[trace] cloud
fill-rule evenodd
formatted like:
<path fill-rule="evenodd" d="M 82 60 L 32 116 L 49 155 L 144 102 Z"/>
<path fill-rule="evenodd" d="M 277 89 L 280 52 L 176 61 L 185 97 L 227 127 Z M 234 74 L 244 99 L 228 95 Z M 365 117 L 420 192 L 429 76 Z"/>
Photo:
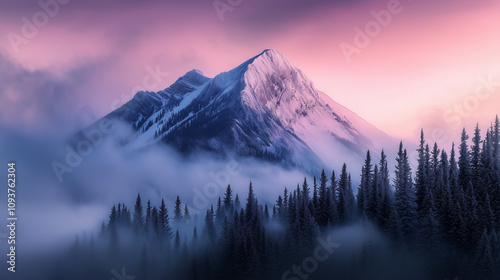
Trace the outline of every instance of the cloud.
<path fill-rule="evenodd" d="M 102 64 L 89 64 L 78 67 L 67 72 L 62 76 L 57 76 L 49 71 L 42 70 L 30 71 L 14 63 L 5 57 L 0 55 L 0 95 L 0 126 L 14 128 L 23 131 L 35 130 L 48 133 L 69 131 L 78 125 L 82 126 L 82 116 L 76 113 L 81 113 L 82 105 L 88 97 L 94 95 L 90 89 L 88 95 L 84 96 L 85 89 L 89 89 L 89 84 L 94 74 L 103 68 Z"/>
<path fill-rule="evenodd" d="M 231 184 L 235 194 L 239 194 L 243 206 L 251 179 L 260 203 L 272 205 L 285 186 L 290 189 L 303 180 L 303 173 L 296 171 L 283 169 L 275 165 L 262 163 L 251 159 L 216 159 L 214 155 L 200 152 L 187 159 L 164 146 L 155 146 L 142 150 L 132 150 L 123 146 L 124 140 L 132 137 L 130 128 L 118 124 L 116 131 L 107 135 L 106 139 L 92 147 L 92 152 L 82 158 L 81 163 L 71 167 L 71 172 L 63 173 L 63 182 L 59 181 L 51 163 L 56 162 L 69 166 L 66 160 L 68 153 L 68 133 L 45 134 L 35 130 L 24 131 L 9 127 L 1 127 L 2 133 L 0 137 L 0 158 L 16 162 L 18 183 L 16 192 L 19 203 L 18 215 L 24 226 L 18 229 L 18 237 L 24 241 L 22 250 L 25 254 L 45 252 L 48 248 L 56 248 L 63 247 L 73 240 L 75 235 L 84 232 L 97 233 L 101 223 L 106 220 L 110 208 L 113 204 L 124 203 L 131 208 L 139 191 L 145 202 L 149 198 L 153 205 L 158 205 L 163 197 L 172 212 L 175 198 L 178 194 L 184 204 L 188 204 L 191 214 L 202 216 L 204 211 L 212 204 L 216 205 L 218 197 L 224 194 L 227 184 Z M 0 202 L 0 207 L 7 207 L 3 198 Z M 0 218 L 7 218 L 3 213 Z"/>

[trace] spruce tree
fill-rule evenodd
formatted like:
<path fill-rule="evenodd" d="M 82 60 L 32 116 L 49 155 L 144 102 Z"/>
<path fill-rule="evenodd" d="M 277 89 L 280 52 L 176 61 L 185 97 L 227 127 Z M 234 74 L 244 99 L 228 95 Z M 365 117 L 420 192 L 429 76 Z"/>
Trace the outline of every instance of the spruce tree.
<path fill-rule="evenodd" d="M 178 224 L 183 220 L 182 209 L 181 201 L 178 195 L 175 202 L 174 213 L 174 221 L 177 225 Z"/>
<path fill-rule="evenodd" d="M 215 220 L 218 227 L 220 227 L 222 224 L 225 216 L 225 212 L 223 208 L 222 203 L 221 197 L 219 197 L 218 200 L 216 209 L 215 214 Z"/>
<path fill-rule="evenodd" d="M 442 202 L 441 200 L 443 196 L 442 191 L 443 193 L 442 187 L 443 189 L 442 182 L 442 177 L 440 174 L 440 149 L 438 149 L 437 143 L 434 143 L 433 148 L 431 154 L 431 160 L 429 170 L 430 191 L 432 192 L 434 199 L 435 204 L 437 208 L 440 208 Z"/>
<path fill-rule="evenodd" d="M 185 222 L 190 222 L 191 220 L 191 216 L 189 211 L 188 206 L 186 203 L 185 205 L 183 218 Z"/>
<path fill-rule="evenodd" d="M 350 180 L 350 176 L 346 170 L 346 164 L 343 165 L 338 185 L 338 210 L 340 221 L 343 223 L 347 223 L 352 221 L 354 217 L 355 213 L 355 203 L 354 195 L 352 191 L 352 186 Z"/>
<path fill-rule="evenodd" d="M 484 201 L 486 197 L 488 189 L 484 183 L 486 178 L 489 175 L 484 173 L 482 169 L 481 153 L 481 149 L 482 143 L 479 126 L 477 123 L 473 134 L 472 143 L 470 154 L 470 170 L 471 182 L 474 187 L 477 201 Z M 481 204 L 479 212 L 482 214 L 480 215 L 486 214 L 484 208 Z"/>
<path fill-rule="evenodd" d="M 116 207 L 114 204 L 112 208 L 109 216 L 108 228 L 115 227 L 117 222 L 117 214 Z"/>
<path fill-rule="evenodd" d="M 278 221 L 283 221 L 284 223 L 284 220 L 282 220 L 284 210 L 285 211 L 283 204 L 283 200 L 281 196 L 282 195 L 279 195 L 277 200 L 276 201 L 275 208 L 277 213 L 276 213 Z"/>
<path fill-rule="evenodd" d="M 317 186 L 316 177 L 313 177 L 313 191 L 312 204 L 310 208 L 310 209 L 312 215 L 315 219 L 316 220 L 318 219 L 319 205 L 319 199 Z"/>
<path fill-rule="evenodd" d="M 328 214 L 328 221 L 330 225 L 333 225 L 337 223 L 339 218 L 338 215 L 338 183 L 336 179 L 335 172 L 333 169 L 330 178 L 330 185 L 327 191 L 327 199 L 328 197 L 327 205 L 327 209 L 329 209 Z"/>
<path fill-rule="evenodd" d="M 255 205 L 255 196 L 253 190 L 252 182 L 250 182 L 249 187 L 247 200 L 245 210 L 245 218 L 247 225 L 249 225 L 255 221 L 257 209 L 257 205 Z"/>
<path fill-rule="evenodd" d="M 373 171 L 372 179 L 369 186 L 369 191 L 366 197 L 366 213 L 367 217 L 377 222 L 378 223 L 379 214 L 381 210 L 382 200 L 382 195 L 380 183 L 379 172 L 378 167 L 376 164 Z"/>
<path fill-rule="evenodd" d="M 309 203 L 309 192 L 310 190 L 308 186 L 307 180 L 305 177 L 302 186 L 302 191 L 301 193 L 302 201 L 301 203 L 307 206 Z"/>
<path fill-rule="evenodd" d="M 459 149 L 459 158 L 458 165 L 459 169 L 458 178 L 458 182 L 460 186 L 463 190 L 467 189 L 471 182 L 470 161 L 469 152 L 467 143 L 468 137 L 464 128 L 461 135 L 461 143 Z"/>
<path fill-rule="evenodd" d="M 420 142 L 419 147 L 417 150 L 418 154 L 418 162 L 415 179 L 415 183 L 416 195 L 417 199 L 418 211 L 420 212 L 422 207 L 423 201 L 426 196 L 426 192 L 428 189 L 428 183 L 429 185 L 427 174 L 428 176 L 428 171 L 427 171 L 429 164 L 427 160 L 425 147 L 426 147 L 423 130 L 421 130 Z"/>
<path fill-rule="evenodd" d="M 329 209 L 331 202 L 331 200 L 327 191 L 327 178 L 324 170 L 323 168 L 320 178 L 320 184 L 318 194 L 318 202 L 317 217 L 316 219 L 319 226 L 323 228 L 328 225 L 328 222 L 330 218 L 329 215 Z"/>
<path fill-rule="evenodd" d="M 390 230 L 390 225 L 389 225 L 394 206 L 394 194 L 390 184 L 389 171 L 387 160 L 387 156 L 385 154 L 382 149 L 379 165 L 379 186 L 382 198 L 380 209 L 377 220 L 386 233 Z"/>
<path fill-rule="evenodd" d="M 157 239 L 161 237 L 160 234 L 161 229 L 160 225 L 160 221 L 158 211 L 155 205 L 152 209 L 151 214 L 152 229 L 155 237 Z"/>
<path fill-rule="evenodd" d="M 152 209 L 150 200 L 148 200 L 147 203 L 146 213 L 145 220 L 145 225 L 146 231 L 150 231 L 152 227 Z"/>
<path fill-rule="evenodd" d="M 144 219 L 143 208 L 141 200 L 140 194 L 138 194 L 134 208 L 133 220 L 134 230 L 136 234 L 141 230 L 143 229 L 144 225 Z"/>
<path fill-rule="evenodd" d="M 205 221 L 205 232 L 206 236 L 208 236 L 210 243 L 211 244 L 215 244 L 216 236 L 216 232 L 214 222 L 214 217 L 213 204 L 211 207 L 211 210 L 207 210 L 206 212 Z"/>
<path fill-rule="evenodd" d="M 232 193 L 233 193 L 230 185 L 228 185 L 228 186 L 225 193 L 223 202 L 224 208 L 224 209 L 226 212 L 226 214 L 232 214 L 233 210 L 233 202 Z"/>
<path fill-rule="evenodd" d="M 158 226 L 159 230 L 158 231 L 160 235 L 161 238 L 165 238 L 169 241 L 173 236 L 173 231 L 170 225 L 168 211 L 165 204 L 164 199 L 162 198 L 160 207 L 158 213 L 159 218 L 158 219 Z"/>
<path fill-rule="evenodd" d="M 496 215 L 497 221 L 497 226 L 500 226 L 500 120 L 497 114 L 493 128 L 491 129 L 492 155 L 492 160 L 491 175 L 492 179 L 491 192 L 494 197 L 492 200 L 494 202 L 493 207 Z"/>
<path fill-rule="evenodd" d="M 405 245 L 410 246 L 413 244 L 415 231 L 417 227 L 417 209 L 416 196 L 412 187 L 411 173 L 406 150 L 403 150 L 403 145 L 400 143 L 398 154 L 396 159 L 397 165 L 396 165 L 394 182 L 395 188 L 395 206 L 399 218 L 402 240 Z"/>
<path fill-rule="evenodd" d="M 367 151 L 365 162 L 364 166 L 362 167 L 361 176 L 361 180 L 360 185 L 358 189 L 357 200 L 358 211 L 362 216 L 366 215 L 367 206 L 369 202 L 367 201 L 371 196 L 371 192 L 370 187 L 372 183 L 372 171 L 371 156 L 369 151 Z"/>
<path fill-rule="evenodd" d="M 436 214 L 437 212 L 432 192 L 427 192 L 423 202 L 424 206 L 425 212 L 420 215 L 419 219 L 418 234 L 418 238 L 420 249 L 427 253 L 431 254 L 440 252 L 442 244 L 441 227 L 438 219 Z"/>
<path fill-rule="evenodd" d="M 234 208 L 237 212 L 238 211 L 241 209 L 241 203 L 239 197 L 239 196 L 240 195 L 236 194 L 234 202 Z"/>

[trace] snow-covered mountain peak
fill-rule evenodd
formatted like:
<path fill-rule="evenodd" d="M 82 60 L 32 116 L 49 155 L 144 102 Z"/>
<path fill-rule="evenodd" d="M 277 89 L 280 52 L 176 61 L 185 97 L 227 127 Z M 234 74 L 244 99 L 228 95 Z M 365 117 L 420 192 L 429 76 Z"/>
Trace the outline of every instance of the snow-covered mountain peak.
<path fill-rule="evenodd" d="M 160 93 L 166 93 L 167 97 L 173 94 L 178 96 L 182 96 L 189 92 L 193 91 L 196 88 L 210 80 L 210 78 L 206 77 L 200 70 L 194 69 L 185 74 L 181 77 L 176 80 L 173 84 Z"/>
<path fill-rule="evenodd" d="M 206 77 L 201 70 L 197 69 L 193 69 L 193 70 L 187 72 L 183 77 L 188 78 L 192 78 L 196 79 L 202 77 L 206 78 Z"/>
<path fill-rule="evenodd" d="M 206 82 L 210 79 L 204 75 L 201 70 L 196 69 L 192 69 L 194 70 L 189 71 L 177 80 L 176 83 L 181 83 L 195 85 L 197 86 Z"/>
<path fill-rule="evenodd" d="M 253 60 L 250 64 L 254 66 L 260 68 L 264 71 L 273 69 L 278 68 L 289 68 L 293 66 L 291 64 L 284 54 L 276 50 L 272 49 L 267 49 L 257 56 L 253 58 Z"/>
<path fill-rule="evenodd" d="M 252 108 L 257 109 L 267 109 L 277 117 L 281 119 L 283 123 L 289 124 L 302 115 L 306 115 L 305 111 L 317 105 L 319 101 L 318 93 L 314 88 L 312 82 L 281 53 L 275 50 L 266 50 L 250 62 L 244 74 L 245 87 L 242 91 L 242 97 L 243 103 Z"/>
<path fill-rule="evenodd" d="M 295 166 L 309 169 L 335 165 L 339 168 L 338 155 L 342 154 L 353 156 L 353 160 L 362 159 L 367 149 L 378 149 L 380 140 L 387 142 L 387 136 L 351 111 L 334 101 L 324 93 L 315 89 L 311 81 L 281 53 L 275 50 L 266 50 L 231 70 L 220 74 L 212 79 L 204 76 L 200 70 L 190 70 L 164 91 L 139 93 L 131 101 L 110 114 L 111 117 L 127 115 L 126 119 L 137 132 L 134 138 L 129 140 L 130 147 L 144 147 L 154 143 L 162 142 L 172 146 L 182 153 L 190 153 L 200 150 L 207 150 L 222 154 L 233 153 L 243 156 L 251 156 L 279 162 L 288 166 Z"/>

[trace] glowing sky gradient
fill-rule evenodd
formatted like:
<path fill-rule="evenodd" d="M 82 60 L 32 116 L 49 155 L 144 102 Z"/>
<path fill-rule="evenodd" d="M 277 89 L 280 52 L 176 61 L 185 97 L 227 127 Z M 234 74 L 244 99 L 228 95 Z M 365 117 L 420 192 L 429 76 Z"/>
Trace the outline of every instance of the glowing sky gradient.
<path fill-rule="evenodd" d="M 477 120 L 485 128 L 500 110 L 500 85 L 496 85 L 488 96 L 474 104 L 473 95 L 482 78 L 500 82 L 500 1 L 453 0 L 434 1 L 426 0 L 400 1 L 401 13 L 392 16 L 390 23 L 358 54 L 348 63 L 339 46 L 343 42 L 353 44 L 356 26 L 362 28 L 373 19 L 370 12 L 385 9 L 390 1 L 273 0 L 269 1 L 245 0 L 220 20 L 211 0 L 136 1 L 73 1 L 61 6 L 59 12 L 26 44 L 20 45 L 19 52 L 15 53 L 8 39 L 9 32 L 20 34 L 24 17 L 31 19 L 35 13 L 42 10 L 34 1 L 5 0 L 0 2 L 0 122 L 4 125 L 19 125 L 27 128 L 49 126 L 84 110 L 96 118 L 109 112 L 112 103 L 142 84 L 143 78 L 148 74 L 147 67 L 160 69 L 170 74 L 150 90 L 162 90 L 190 69 L 197 68 L 210 77 L 234 67 L 265 49 L 272 48 L 282 52 L 314 82 L 315 86 L 381 129 L 397 137 L 415 139 L 422 125 L 428 132 L 438 128 L 453 135 L 462 126 L 472 127 Z M 464 104 L 470 109 L 462 116 L 448 111 Z"/>

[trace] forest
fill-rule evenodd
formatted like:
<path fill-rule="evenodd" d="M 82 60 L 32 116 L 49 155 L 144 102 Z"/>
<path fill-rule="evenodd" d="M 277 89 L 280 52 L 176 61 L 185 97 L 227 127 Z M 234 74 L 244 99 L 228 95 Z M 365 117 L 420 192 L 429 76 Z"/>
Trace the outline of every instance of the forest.
<path fill-rule="evenodd" d="M 170 213 L 163 199 L 144 201 L 138 193 L 134 206 L 129 207 L 121 203 L 113 206 L 99 233 L 77 237 L 74 243 L 59 260 L 52 279 L 222 279 L 419 279 L 500 279 L 500 123 L 498 116 L 483 135 L 477 125 L 471 139 L 464 128 L 460 142 L 446 150 L 433 143 L 427 143 L 422 130 L 418 150 L 418 161 L 414 171 L 410 166 L 407 149 L 400 142 L 393 172 L 383 151 L 376 163 L 368 150 L 361 172 L 360 184 L 354 187 L 345 163 L 340 172 L 325 173 L 324 169 L 318 177 L 306 178 L 295 187 L 286 189 L 271 203 L 260 203 L 250 181 L 246 198 L 240 198 L 229 184 L 223 196 L 202 215 L 191 215 L 187 204 L 183 204 L 178 195 Z"/>

